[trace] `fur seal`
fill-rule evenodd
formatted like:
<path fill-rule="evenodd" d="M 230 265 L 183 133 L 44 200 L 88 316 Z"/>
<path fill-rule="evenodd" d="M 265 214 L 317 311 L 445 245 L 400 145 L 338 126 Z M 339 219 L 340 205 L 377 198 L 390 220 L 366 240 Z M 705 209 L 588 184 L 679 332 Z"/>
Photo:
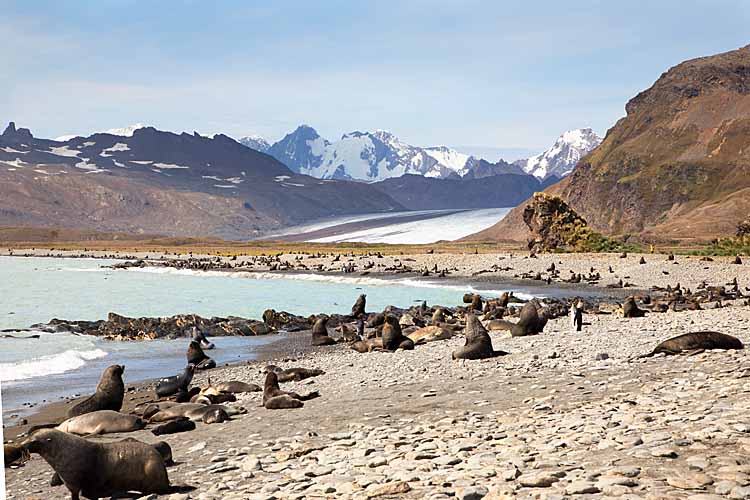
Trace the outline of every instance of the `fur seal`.
<path fill-rule="evenodd" d="M 192 330 L 191 340 L 197 342 L 201 345 L 207 350 L 214 349 L 215 345 L 208 340 L 204 332 L 197 327 L 195 325 Z"/>
<path fill-rule="evenodd" d="M 279 386 L 278 378 L 275 372 L 269 371 L 266 375 L 262 403 L 265 408 L 270 409 L 280 409 L 299 408 L 303 406 L 305 401 L 319 397 L 319 393 L 315 391 L 305 395 L 300 395 L 293 392 L 282 391 Z"/>
<path fill-rule="evenodd" d="M 222 423 L 231 419 L 225 410 L 221 408 L 212 408 L 207 412 L 203 414 L 202 420 L 204 424 Z"/>
<path fill-rule="evenodd" d="M 205 354 L 205 353 L 201 347 L 199 342 L 191 341 L 187 351 L 187 363 L 195 365 L 196 369 L 202 370 L 214 368 L 216 367 L 216 362 Z"/>
<path fill-rule="evenodd" d="M 316 320 L 312 329 L 312 346 L 322 346 L 335 344 L 337 341 L 328 335 L 327 327 L 328 317 L 324 315 Z"/>
<path fill-rule="evenodd" d="M 483 307 L 482 297 L 478 294 L 474 294 L 472 298 L 470 306 L 470 310 L 475 311 L 482 311 Z"/>
<path fill-rule="evenodd" d="M 361 294 L 356 301 L 351 310 L 351 317 L 357 318 L 365 314 L 366 300 L 366 294 Z"/>
<path fill-rule="evenodd" d="M 179 403 L 159 410 L 148 417 L 150 423 L 159 423 L 186 417 L 194 421 L 202 421 L 205 415 L 215 409 L 221 409 L 229 416 L 247 413 L 245 409 L 241 407 L 232 407 L 228 406 L 211 404 L 212 405 L 206 405 L 198 403 Z"/>
<path fill-rule="evenodd" d="M 300 381 L 309 378 L 325 374 L 325 371 L 318 369 L 313 369 L 294 367 L 295 368 L 281 369 L 280 367 L 273 365 L 268 365 L 264 368 L 264 372 L 273 371 L 277 376 L 278 382 L 283 383 L 291 381 Z"/>
<path fill-rule="evenodd" d="M 164 461 L 164 465 L 168 467 L 174 465 L 174 464 L 171 446 L 165 441 L 159 441 L 159 442 L 151 444 L 162 457 Z M 55 472 L 52 477 L 50 482 L 50 486 L 54 487 L 63 485 L 64 484 L 59 475 Z M 142 443 L 139 441 L 134 438 L 126 438 L 119 442 L 129 442 Z M 149 444 L 148 442 L 143 444 Z"/>
<path fill-rule="evenodd" d="M 143 429 L 146 425 L 144 420 L 135 415 L 125 414 L 110 410 L 100 410 L 88 413 L 67 419 L 56 427 L 57 430 L 71 434 L 84 435 L 97 435 L 111 433 L 130 432 Z"/>
<path fill-rule="evenodd" d="M 157 384 L 156 389 L 156 393 L 157 397 L 165 397 L 173 395 L 179 392 L 183 392 L 187 393 L 195 371 L 195 365 L 191 364 L 188 364 L 181 375 L 173 376 L 160 379 Z"/>
<path fill-rule="evenodd" d="M 24 461 L 28 459 L 28 453 L 23 446 L 16 445 L 10 444 L 4 444 L 4 467 L 7 468 L 13 464 L 17 462 Z"/>
<path fill-rule="evenodd" d="M 263 389 L 258 385 L 253 383 L 247 383 L 239 381 L 229 381 L 212 384 L 209 379 L 209 385 L 213 388 L 220 392 L 231 393 L 244 393 L 259 392 Z"/>
<path fill-rule="evenodd" d="M 407 350 L 414 349 L 414 342 L 403 335 L 399 321 L 395 316 L 387 315 L 386 317 L 381 336 L 382 337 L 383 349 L 390 351 L 394 351 L 400 348 Z"/>
<path fill-rule="evenodd" d="M 633 296 L 627 297 L 623 304 L 623 318 L 634 318 L 641 317 L 645 316 L 645 311 L 641 310 L 637 305 Z"/>
<path fill-rule="evenodd" d="M 360 340 L 353 342 L 349 345 L 350 348 L 360 353 L 366 353 L 371 352 L 376 349 L 382 349 L 382 338 L 377 338 L 373 339 L 365 340 Z"/>
<path fill-rule="evenodd" d="M 23 445 L 28 452 L 39 454 L 53 469 L 71 493 L 71 500 L 79 500 L 81 496 L 92 499 L 113 496 L 131 491 L 137 491 L 143 494 L 167 494 L 173 491 L 170 485 L 163 457 L 153 446 L 137 441 L 124 441 L 113 443 L 97 443 L 53 429 L 41 429 L 32 433 Z"/>
<path fill-rule="evenodd" d="M 437 326 L 438 324 L 446 322 L 445 321 L 445 317 L 444 310 L 441 308 L 437 308 L 439 309 L 436 309 L 432 316 L 431 323 L 433 326 Z"/>
<path fill-rule="evenodd" d="M 419 342 L 429 342 L 448 339 L 452 338 L 453 334 L 451 330 L 438 326 L 425 326 L 414 331 L 408 334 L 407 337 L 412 340 L 415 344 Z"/>
<path fill-rule="evenodd" d="M 521 311 L 519 321 L 511 327 L 511 336 L 515 337 L 533 335 L 540 333 L 543 329 L 543 324 L 540 318 L 536 307 L 533 302 L 527 302 L 523 307 Z"/>
<path fill-rule="evenodd" d="M 726 350 L 733 349 L 743 349 L 744 345 L 739 339 L 733 336 L 717 332 L 709 331 L 699 331 L 690 333 L 682 334 L 662 342 L 656 346 L 652 352 L 637 357 L 639 358 L 650 357 L 662 353 L 669 355 L 678 354 L 682 352 L 699 351 L 715 349 L 722 349 Z"/>
<path fill-rule="evenodd" d="M 120 365 L 112 365 L 105 369 L 100 378 L 94 394 L 70 408 L 66 414 L 69 418 L 100 410 L 106 410 L 119 411 L 122 407 L 124 396 L 124 385 L 122 377 L 124 370 L 124 366 Z"/>
<path fill-rule="evenodd" d="M 157 426 L 151 431 L 154 435 L 160 436 L 159 435 L 171 434 L 195 430 L 196 426 L 196 423 L 186 417 L 182 417 Z"/>
<path fill-rule="evenodd" d="M 466 321 L 465 334 L 466 342 L 464 346 L 456 350 L 452 354 L 452 359 L 484 359 L 509 354 L 503 351 L 495 351 L 492 346 L 492 341 L 487 331 L 476 316 L 470 313 L 466 315 Z"/>

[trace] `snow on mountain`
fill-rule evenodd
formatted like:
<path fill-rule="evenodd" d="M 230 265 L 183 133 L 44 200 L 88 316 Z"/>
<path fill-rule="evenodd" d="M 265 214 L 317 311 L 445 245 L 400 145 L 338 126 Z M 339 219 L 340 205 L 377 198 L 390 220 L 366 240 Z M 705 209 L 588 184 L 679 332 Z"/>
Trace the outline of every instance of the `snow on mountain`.
<path fill-rule="evenodd" d="M 591 128 L 581 128 L 567 131 L 561 135 L 550 149 L 530 158 L 516 162 L 524 171 L 541 179 L 545 179 L 554 175 L 561 178 L 569 174 L 581 158 L 598 146 L 602 140 Z"/>
<path fill-rule="evenodd" d="M 345 134 L 337 141 L 331 142 L 324 139 L 311 127 L 303 125 L 270 147 L 267 152 L 296 172 L 324 179 L 352 179 L 372 182 L 408 174 L 415 174 L 439 178 L 465 174 L 469 156 L 455 151 L 444 146 L 429 148 L 421 148 L 404 143 L 393 134 L 387 131 L 363 132 L 357 131 Z"/>
<path fill-rule="evenodd" d="M 266 139 L 261 136 L 257 135 L 249 135 L 251 136 L 246 136 L 239 139 L 238 142 L 249 148 L 265 153 L 272 146 Z"/>
<path fill-rule="evenodd" d="M 141 123 L 138 123 L 122 128 L 117 128 L 105 130 L 103 133 L 119 136 L 128 137 L 132 137 L 135 131 L 146 127 L 147 126 Z"/>

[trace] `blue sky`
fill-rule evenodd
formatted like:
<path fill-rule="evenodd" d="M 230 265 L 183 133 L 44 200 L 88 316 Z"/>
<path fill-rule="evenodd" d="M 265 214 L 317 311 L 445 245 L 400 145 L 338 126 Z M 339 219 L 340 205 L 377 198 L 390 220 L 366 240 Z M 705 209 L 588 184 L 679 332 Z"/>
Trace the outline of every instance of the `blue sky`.
<path fill-rule="evenodd" d="M 517 1 L 434 0 L 213 2 L 199 1 L 0 1 L 0 38 L 3 42 L 0 77 L 0 120 L 13 120 L 42 137 L 89 132 L 144 122 L 169 131 L 223 132 L 236 137 L 253 133 L 275 140 L 301 123 L 308 123 L 330 140 L 352 130 L 389 129 L 407 142 L 420 145 L 446 144 L 536 149 L 550 145 L 563 129 L 591 126 L 602 135 L 623 114 L 626 100 L 650 85 L 665 70 L 685 59 L 731 50 L 750 43 L 750 2 L 741 0 Z"/>

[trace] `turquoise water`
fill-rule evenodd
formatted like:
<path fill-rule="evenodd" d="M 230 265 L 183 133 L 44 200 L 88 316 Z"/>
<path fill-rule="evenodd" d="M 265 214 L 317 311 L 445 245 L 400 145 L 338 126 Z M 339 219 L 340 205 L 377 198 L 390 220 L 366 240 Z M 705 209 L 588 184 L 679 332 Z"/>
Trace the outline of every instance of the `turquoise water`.
<path fill-rule="evenodd" d="M 101 268 L 115 261 L 83 259 L 0 257 L 0 329 L 20 329 L 55 318 L 95 320 L 106 318 L 109 311 L 128 316 L 167 316 L 184 313 L 195 313 L 205 316 L 238 316 L 259 318 L 265 309 L 272 308 L 302 315 L 324 312 L 347 313 L 359 293 L 367 293 L 368 310 L 381 310 L 387 305 L 406 307 L 424 300 L 430 304 L 457 305 L 471 287 L 418 281 L 298 275 L 281 278 L 265 274 L 179 271 L 164 269 L 140 270 L 114 270 Z M 108 342 L 93 337 L 64 334 L 42 334 L 40 339 L 0 339 L 0 374 L 4 415 L 23 414 L 26 404 L 36 404 L 79 393 L 91 392 L 103 368 L 114 363 L 126 365 L 125 382 L 129 383 L 176 373 L 185 366 L 186 339 L 143 342 Z M 214 338 L 217 348 L 209 353 L 219 363 L 252 359 L 255 347 L 275 340 L 276 336 L 247 338 Z M 492 296 L 502 291 L 482 292 Z M 20 332 L 13 335 L 23 336 L 30 333 Z"/>

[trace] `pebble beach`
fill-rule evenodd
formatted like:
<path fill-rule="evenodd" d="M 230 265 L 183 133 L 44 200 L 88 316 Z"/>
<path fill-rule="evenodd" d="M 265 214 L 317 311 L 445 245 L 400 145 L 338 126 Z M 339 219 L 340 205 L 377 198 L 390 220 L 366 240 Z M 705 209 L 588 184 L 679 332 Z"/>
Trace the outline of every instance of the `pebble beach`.
<path fill-rule="evenodd" d="M 750 361 L 746 350 L 708 351 L 686 355 L 637 358 L 665 339 L 687 332 L 713 329 L 750 343 L 750 309 L 740 299 L 702 310 L 646 314 L 644 318 L 624 318 L 616 314 L 585 314 L 582 332 L 573 332 L 568 317 L 551 320 L 540 335 L 512 338 L 504 331 L 491 331 L 493 346 L 510 354 L 487 360 L 451 360 L 451 352 L 465 342 L 462 335 L 417 346 L 413 351 L 357 353 L 343 345 L 306 348 L 307 332 L 292 334 L 296 347 L 281 349 L 256 362 L 215 369 L 194 378 L 196 386 L 225 379 L 262 384 L 264 363 L 325 370 L 324 376 L 283 384 L 282 389 L 302 393 L 316 390 L 322 395 L 298 409 L 268 410 L 261 406 L 261 393 L 239 394 L 237 404 L 248 411 L 222 424 L 199 424 L 195 431 L 156 438 L 147 430 L 97 438 L 107 442 L 131 436 L 150 443 L 164 438 L 172 447 L 176 464 L 168 469 L 172 484 L 195 486 L 195 491 L 164 496 L 171 499 L 427 498 L 434 499 L 566 498 L 738 499 L 750 497 L 750 424 L 747 420 Z M 596 268 L 603 278 L 594 287 L 624 280 L 637 291 L 679 282 L 683 288 L 698 288 L 702 281 L 721 286 L 737 278 L 741 289 L 750 284 L 750 264 L 733 264 L 733 258 L 714 258 L 713 262 L 680 255 L 670 262 L 665 255 L 606 255 L 554 254 L 534 257 L 507 254 L 383 256 L 383 269 L 407 262 L 416 269 L 435 266 L 454 269 L 450 276 L 486 280 L 495 278 L 518 279 L 522 273 L 543 272 L 554 262 L 562 277 Z M 49 488 L 50 467 L 36 455 L 23 466 L 6 470 L 8 498 L 68 499 L 65 487 Z M 151 386 L 143 384 L 128 397 L 146 398 Z M 496 265 L 510 270 L 477 274 Z M 331 257 L 321 257 L 320 262 L 332 266 Z"/>

